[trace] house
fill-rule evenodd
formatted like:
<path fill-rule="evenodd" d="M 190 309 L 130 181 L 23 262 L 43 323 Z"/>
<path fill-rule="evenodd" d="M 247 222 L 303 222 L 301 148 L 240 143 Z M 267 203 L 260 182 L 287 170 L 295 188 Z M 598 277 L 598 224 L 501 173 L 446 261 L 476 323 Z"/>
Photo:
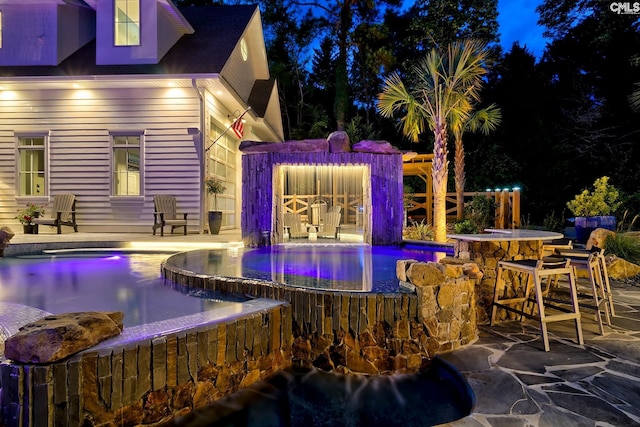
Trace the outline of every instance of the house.
<path fill-rule="evenodd" d="M 204 191 L 203 177 L 214 174 L 225 182 L 226 192 L 217 196 L 217 209 L 223 211 L 223 229 L 239 228 L 241 201 L 241 156 L 238 148 L 240 140 L 229 128 L 236 118 L 244 122 L 244 137 L 257 141 L 282 141 L 283 135 L 277 86 L 269 73 L 259 8 L 254 5 L 194 7 L 178 8 L 169 0 L 0 0 L 0 225 L 17 226 L 16 211 L 28 203 L 47 204 L 58 193 L 74 193 L 77 198 L 77 219 L 81 232 L 151 232 L 154 194 L 172 194 L 178 197 L 178 210 L 189 213 L 189 232 L 205 232 L 207 212 L 214 202 Z"/>

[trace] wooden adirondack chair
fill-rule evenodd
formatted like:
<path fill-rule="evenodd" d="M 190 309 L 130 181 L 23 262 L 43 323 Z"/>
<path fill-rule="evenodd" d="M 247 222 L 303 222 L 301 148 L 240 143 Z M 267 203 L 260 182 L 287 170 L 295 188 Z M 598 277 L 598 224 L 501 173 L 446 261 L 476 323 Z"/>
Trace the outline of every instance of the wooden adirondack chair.
<path fill-rule="evenodd" d="M 154 198 L 154 222 L 152 230 L 154 236 L 156 233 L 156 229 L 160 228 L 161 236 L 164 236 L 164 226 L 171 226 L 171 234 L 173 234 L 174 229 L 180 227 L 184 227 L 184 235 L 187 235 L 187 217 L 188 213 L 183 213 L 181 219 L 177 213 L 177 202 L 176 197 L 169 195 L 156 195 Z"/>
<path fill-rule="evenodd" d="M 308 238 L 309 234 L 304 228 L 302 224 L 300 215 L 293 213 L 285 213 L 283 217 L 283 223 L 285 228 L 288 228 L 289 238 Z"/>
<path fill-rule="evenodd" d="M 37 216 L 32 219 L 32 223 L 36 225 L 34 232 L 38 235 L 38 225 L 47 225 L 57 227 L 57 234 L 61 234 L 61 226 L 64 225 L 73 227 L 74 232 L 78 232 L 78 226 L 77 228 L 75 207 L 76 199 L 74 194 L 57 194 L 54 197 L 52 208 L 44 210 L 50 214 L 46 217 L 41 217 Z"/>
<path fill-rule="evenodd" d="M 321 224 L 318 233 L 318 237 L 331 238 L 338 238 L 340 229 L 340 222 L 341 214 L 333 212 L 334 213 L 326 213 L 320 216 L 320 220 Z"/>

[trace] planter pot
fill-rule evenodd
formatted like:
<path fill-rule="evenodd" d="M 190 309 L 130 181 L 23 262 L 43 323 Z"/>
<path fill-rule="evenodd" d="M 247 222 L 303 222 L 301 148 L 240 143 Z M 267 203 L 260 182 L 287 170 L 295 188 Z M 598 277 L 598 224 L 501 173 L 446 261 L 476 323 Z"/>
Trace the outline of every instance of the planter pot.
<path fill-rule="evenodd" d="M 35 234 L 36 226 L 35 224 L 26 224 L 28 225 L 23 225 L 23 233 L 26 234 Z"/>
<path fill-rule="evenodd" d="M 219 234 L 220 229 L 222 224 L 222 212 L 220 211 L 209 211 L 208 214 L 208 218 L 209 228 L 210 234 Z"/>
<path fill-rule="evenodd" d="M 585 244 L 589 238 L 592 231 L 593 231 L 597 228 L 601 228 L 616 231 L 616 220 L 615 216 L 593 216 L 591 217 L 576 217 L 575 222 L 576 238 L 579 243 Z"/>

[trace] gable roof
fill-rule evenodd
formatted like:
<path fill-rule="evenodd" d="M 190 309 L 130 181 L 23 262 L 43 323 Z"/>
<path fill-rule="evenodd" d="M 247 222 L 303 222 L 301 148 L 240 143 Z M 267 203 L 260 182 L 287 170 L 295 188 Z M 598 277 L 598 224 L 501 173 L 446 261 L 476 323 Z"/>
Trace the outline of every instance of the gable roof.
<path fill-rule="evenodd" d="M 267 80 L 256 80 L 254 85 L 252 88 L 249 98 L 247 102 L 259 117 L 264 117 L 269 105 L 269 101 L 275 85 L 275 78 L 271 78 Z"/>
<path fill-rule="evenodd" d="M 17 76 L 76 76 L 99 75 L 171 74 L 209 74 L 220 73 L 258 7 L 257 5 L 240 5 L 226 6 L 188 7 L 179 10 L 195 30 L 193 34 L 183 35 L 178 41 L 157 64 L 113 65 L 96 65 L 96 44 L 95 40 L 88 43 L 57 66 L 12 66 L 0 67 L 0 77 Z"/>

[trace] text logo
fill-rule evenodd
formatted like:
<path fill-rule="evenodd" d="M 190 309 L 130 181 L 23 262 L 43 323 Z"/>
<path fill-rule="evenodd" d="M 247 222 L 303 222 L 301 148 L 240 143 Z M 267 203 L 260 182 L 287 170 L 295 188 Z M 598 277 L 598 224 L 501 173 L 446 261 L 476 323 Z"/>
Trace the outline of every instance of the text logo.
<path fill-rule="evenodd" d="M 640 14 L 640 2 L 612 2 L 609 7 L 612 12 L 618 14 Z"/>

